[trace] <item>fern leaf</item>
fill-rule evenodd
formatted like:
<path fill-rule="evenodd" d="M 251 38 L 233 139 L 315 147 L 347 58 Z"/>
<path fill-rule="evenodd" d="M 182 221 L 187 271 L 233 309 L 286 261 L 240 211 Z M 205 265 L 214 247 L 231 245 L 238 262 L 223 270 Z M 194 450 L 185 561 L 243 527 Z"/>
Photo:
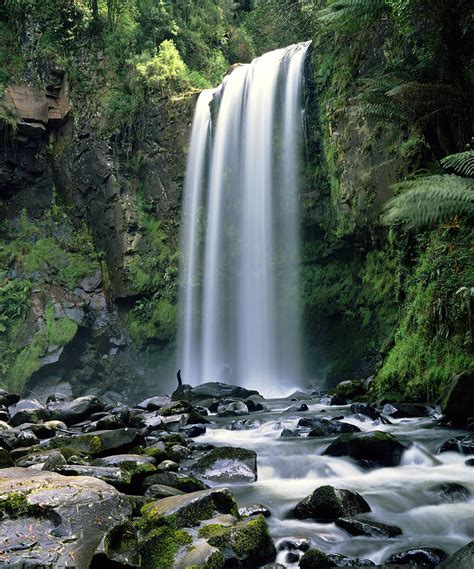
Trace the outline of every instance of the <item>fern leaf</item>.
<path fill-rule="evenodd" d="M 447 156 L 440 161 L 441 165 L 444 169 L 452 171 L 456 174 L 470 178 L 474 178 L 474 150 L 469 150 L 464 152 L 454 154 Z"/>
<path fill-rule="evenodd" d="M 385 0 L 335 0 L 328 7 L 319 10 L 317 18 L 321 23 L 328 24 L 336 24 L 342 27 L 348 24 L 365 24 L 369 21 L 372 21 L 379 17 L 384 11 L 389 10 Z"/>
<path fill-rule="evenodd" d="M 451 220 L 456 217 L 474 218 L 474 181 L 454 175 L 433 175 L 397 184 L 393 187 L 401 193 L 388 202 L 386 208 L 387 212 L 383 217 L 383 222 L 389 225 L 403 223 L 409 228 L 415 228 L 432 227 Z"/>

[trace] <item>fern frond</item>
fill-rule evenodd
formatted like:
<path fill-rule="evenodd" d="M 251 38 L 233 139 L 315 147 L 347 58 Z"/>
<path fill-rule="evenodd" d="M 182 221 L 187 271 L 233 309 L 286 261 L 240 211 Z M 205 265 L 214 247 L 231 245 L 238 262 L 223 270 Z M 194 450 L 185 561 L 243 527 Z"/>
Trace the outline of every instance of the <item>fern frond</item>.
<path fill-rule="evenodd" d="M 348 24 L 366 24 L 373 21 L 389 8 L 384 0 L 335 0 L 328 6 L 320 10 L 317 15 L 319 22 L 326 24 L 334 24 L 344 26 Z"/>
<path fill-rule="evenodd" d="M 454 175 L 433 175 L 397 184 L 393 187 L 401 193 L 388 202 L 386 206 L 387 213 L 383 217 L 383 222 L 387 224 L 403 223 L 410 228 L 432 227 L 451 220 L 456 217 L 474 218 L 474 181 Z"/>
<path fill-rule="evenodd" d="M 463 102 L 459 95 L 459 92 L 453 87 L 449 85 L 409 82 L 398 85 L 387 92 L 387 95 L 400 103 L 407 105 L 414 109 L 418 115 L 435 112 L 442 109 L 451 108 L 459 109 L 463 106 Z"/>
<path fill-rule="evenodd" d="M 444 169 L 453 171 L 455 174 L 470 178 L 474 178 L 474 150 L 469 150 L 467 151 L 458 153 L 447 156 L 440 161 L 441 165 Z"/>

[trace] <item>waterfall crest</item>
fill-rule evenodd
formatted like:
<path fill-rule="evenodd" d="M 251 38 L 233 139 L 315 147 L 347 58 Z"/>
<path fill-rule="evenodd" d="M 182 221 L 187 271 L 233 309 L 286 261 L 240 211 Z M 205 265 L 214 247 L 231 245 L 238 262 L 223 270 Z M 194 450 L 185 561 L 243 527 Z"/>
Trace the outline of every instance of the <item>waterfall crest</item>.
<path fill-rule="evenodd" d="M 272 388 L 298 385 L 302 375 L 299 294 L 299 197 L 302 143 L 304 138 L 302 94 L 304 60 L 309 46 L 307 42 L 271 52 L 233 70 L 217 89 L 203 91 L 196 104 L 187 167 L 182 225 L 182 251 L 179 346 L 179 362 L 185 382 L 195 385 L 207 381 L 227 381 L 269 392 Z"/>

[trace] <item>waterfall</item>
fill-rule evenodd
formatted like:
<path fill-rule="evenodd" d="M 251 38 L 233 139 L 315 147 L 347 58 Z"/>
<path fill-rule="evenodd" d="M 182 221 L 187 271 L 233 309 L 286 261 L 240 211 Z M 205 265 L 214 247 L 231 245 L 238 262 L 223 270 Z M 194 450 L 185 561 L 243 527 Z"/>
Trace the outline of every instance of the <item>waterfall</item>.
<path fill-rule="evenodd" d="M 302 92 L 304 61 L 309 44 L 308 42 L 271 52 L 233 70 L 217 89 L 202 91 L 196 105 L 187 164 L 182 227 L 182 251 L 179 346 L 179 361 L 184 381 L 194 385 L 207 381 L 227 381 L 268 392 L 271 388 L 298 385 L 302 375 L 299 294 L 299 200 L 303 120 Z"/>

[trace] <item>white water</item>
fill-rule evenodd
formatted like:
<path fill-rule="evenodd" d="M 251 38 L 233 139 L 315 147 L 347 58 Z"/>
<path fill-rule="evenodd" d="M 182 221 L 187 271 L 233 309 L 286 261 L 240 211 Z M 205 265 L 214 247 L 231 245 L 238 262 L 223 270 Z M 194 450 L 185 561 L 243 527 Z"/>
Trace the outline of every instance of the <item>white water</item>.
<path fill-rule="evenodd" d="M 277 386 L 297 386 L 301 377 L 299 290 L 299 175 L 303 137 L 302 89 L 304 61 L 309 43 L 305 43 L 268 53 L 249 64 L 236 68 L 215 91 L 204 91 L 197 103 L 189 152 L 183 222 L 183 253 L 179 365 L 186 383 L 198 384 L 207 381 L 224 380 L 268 392 Z M 211 121 L 210 100 L 212 105 L 215 124 Z"/>
<path fill-rule="evenodd" d="M 347 556 L 370 559 L 378 565 L 395 552 L 418 547 L 438 547 L 451 554 L 474 539 L 474 485 L 473 468 L 465 465 L 466 456 L 453 452 L 433 454 L 439 444 L 460 432 L 434 427 L 434 420 L 430 418 L 393 420 L 393 425 L 382 425 L 369 419 L 362 421 L 356 416 L 348 415 L 344 421 L 357 425 L 363 431 L 381 430 L 390 432 L 407 445 L 415 444 L 406 450 L 398 467 L 377 468 L 370 471 L 362 469 L 349 459 L 324 456 L 322 452 L 334 437 L 310 439 L 280 439 L 282 428 L 294 428 L 300 416 L 329 417 L 350 412 L 347 407 L 328 407 L 318 404 L 309 404 L 309 412 L 294 414 L 282 410 L 288 405 L 288 401 L 266 402 L 272 409 L 272 413 L 252 414 L 250 418 L 259 418 L 263 423 L 256 429 L 239 431 L 227 430 L 226 425 L 234 419 L 210 418 L 218 421 L 217 428 L 211 428 L 195 442 L 243 447 L 257 451 L 258 481 L 252 484 L 230 486 L 240 506 L 261 503 L 268 507 L 272 514 L 268 521 L 271 533 L 276 543 L 288 538 L 308 538 L 313 546 L 328 553 L 339 553 Z M 371 538 L 364 536 L 352 537 L 333 523 L 320 523 L 310 520 L 287 519 L 287 513 L 297 502 L 324 484 L 359 492 L 371 506 L 371 512 L 359 517 L 400 527 L 403 533 L 395 538 Z M 435 484 L 453 482 L 461 484 L 471 491 L 471 499 L 466 502 L 444 503 L 429 489 Z M 285 561 L 286 551 L 278 553 L 277 561 L 288 567 L 299 566 Z"/>

